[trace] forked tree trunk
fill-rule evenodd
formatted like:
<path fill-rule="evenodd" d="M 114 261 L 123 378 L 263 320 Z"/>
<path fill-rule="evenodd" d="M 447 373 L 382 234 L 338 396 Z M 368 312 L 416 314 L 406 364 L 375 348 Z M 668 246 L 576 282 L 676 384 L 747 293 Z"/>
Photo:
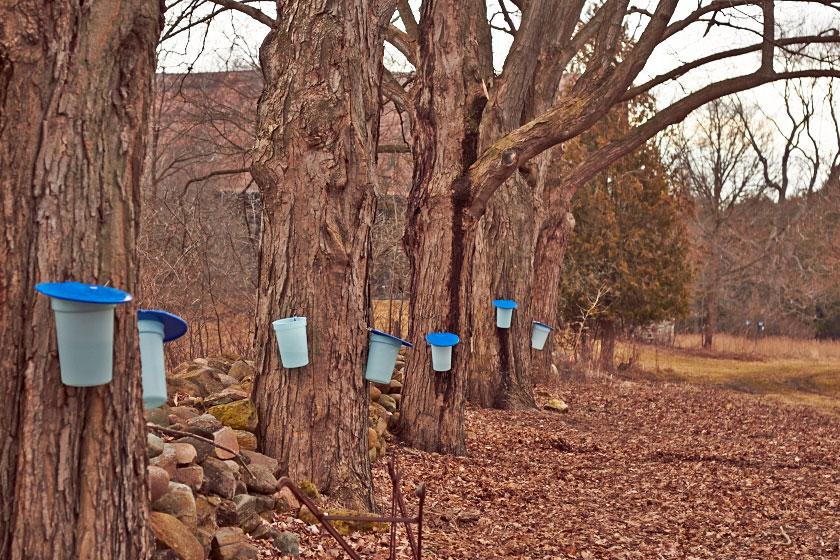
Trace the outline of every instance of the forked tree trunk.
<path fill-rule="evenodd" d="M 381 37 L 390 13 L 380 19 L 371 4 L 362 0 L 339 0 L 325 7 L 320 2 L 298 1 L 283 3 L 281 25 L 270 32 L 259 51 L 266 85 L 259 102 L 257 139 L 252 173 L 261 190 L 264 214 L 259 262 L 259 285 L 256 337 L 259 373 L 252 392 L 260 417 L 260 440 L 264 452 L 279 460 L 283 471 L 297 481 L 308 480 L 324 491 L 355 507 L 370 508 L 374 506 L 367 439 L 368 394 L 364 374 L 368 343 L 367 328 L 371 323 L 368 283 L 371 226 L 374 217 L 377 174 L 375 159 L 379 114 L 378 100 L 383 47 Z M 306 316 L 310 365 L 288 370 L 281 366 L 272 321 L 294 315 Z"/>
<path fill-rule="evenodd" d="M 145 471 L 146 442 L 140 381 L 140 365 L 136 355 L 136 307 L 118 305 L 115 322 L 113 382 L 99 387 L 77 388 L 61 385 L 54 322 L 48 298 L 33 291 L 37 282 L 72 280 L 111 285 L 134 293 L 139 275 L 135 245 L 139 220 L 139 192 L 157 40 L 163 23 L 159 0 L 127 0 L 122 3 L 29 1 L 0 6 L 0 253 L 0 387 L 5 403 L 0 409 L 0 558 L 141 559 L 149 556 L 148 499 Z"/>
<path fill-rule="evenodd" d="M 419 35 L 420 65 L 417 71 L 413 134 L 414 176 L 408 203 L 408 224 L 404 241 L 411 269 L 409 338 L 418 345 L 407 363 L 399 428 L 400 435 L 409 445 L 429 451 L 459 454 L 466 453 L 462 424 L 465 402 L 472 327 L 476 319 L 471 316 L 472 267 L 477 222 L 470 213 L 468 205 L 470 187 L 466 173 L 477 157 L 480 116 L 486 102 L 481 82 L 492 76 L 485 6 L 482 0 L 459 1 L 444 0 L 424 3 Z M 429 345 L 422 339 L 427 333 L 446 331 L 457 334 L 462 341 L 453 349 L 452 369 L 447 372 L 433 372 Z"/>

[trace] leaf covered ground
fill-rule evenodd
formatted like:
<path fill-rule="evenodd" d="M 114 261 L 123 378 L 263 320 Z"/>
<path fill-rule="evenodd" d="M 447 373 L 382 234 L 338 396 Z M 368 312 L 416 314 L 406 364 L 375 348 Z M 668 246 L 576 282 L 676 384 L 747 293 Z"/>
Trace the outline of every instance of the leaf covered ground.
<path fill-rule="evenodd" d="M 840 558 L 840 424 L 837 416 L 723 389 L 656 382 L 618 381 L 564 385 L 551 391 L 570 405 L 570 412 L 467 410 L 468 458 L 422 453 L 391 443 L 388 454 L 398 453 L 411 512 L 416 502 L 412 492 L 420 480 L 427 483 L 424 559 L 518 558 L 539 559 L 693 559 Z M 347 558 L 325 533 L 288 518 L 279 525 L 300 533 L 302 558 Z M 387 558 L 387 532 L 352 537 L 355 547 L 364 558 Z M 390 510 L 389 485 L 383 461 L 374 465 L 378 496 L 384 510 Z M 400 558 L 407 558 L 405 537 L 401 537 Z"/>

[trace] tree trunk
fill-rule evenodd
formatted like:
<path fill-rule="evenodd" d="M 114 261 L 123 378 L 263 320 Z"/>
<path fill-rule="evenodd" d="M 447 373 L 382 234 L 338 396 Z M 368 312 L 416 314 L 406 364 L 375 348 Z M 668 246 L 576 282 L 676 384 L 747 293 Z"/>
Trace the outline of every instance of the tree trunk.
<path fill-rule="evenodd" d="M 252 392 L 260 417 L 260 440 L 264 452 L 280 461 L 282 471 L 297 481 L 308 480 L 352 507 L 374 507 L 367 437 L 368 392 L 364 374 L 371 320 L 368 282 L 371 226 L 374 218 L 377 171 L 375 160 L 379 115 L 378 101 L 383 49 L 381 36 L 391 13 L 378 20 L 376 11 L 362 0 L 341 0 L 326 9 L 318 2 L 292 1 L 280 11 L 295 15 L 270 32 L 259 51 L 266 84 L 258 106 L 258 129 L 252 173 L 261 190 L 264 212 L 259 267 L 259 289 L 255 336 L 259 373 Z M 309 364 L 299 369 L 281 368 L 272 321 L 296 314 L 307 317 Z"/>
<path fill-rule="evenodd" d="M 465 454 L 463 423 L 472 327 L 476 320 L 471 316 L 472 268 L 477 223 L 468 208 L 470 185 L 466 172 L 477 157 L 480 116 L 486 102 L 482 82 L 492 76 L 486 10 L 483 0 L 443 1 L 424 3 L 419 35 L 420 64 L 417 70 L 413 133 L 414 175 L 407 211 L 408 221 L 404 242 L 410 262 L 410 318 L 409 338 L 419 346 L 407 363 L 399 429 L 401 436 L 408 444 L 423 450 L 459 454 Z M 427 333 L 445 331 L 457 334 L 462 341 L 453 348 L 452 370 L 446 372 L 433 372 L 429 347 L 423 338 Z"/>
<path fill-rule="evenodd" d="M 156 0 L 127 0 L 121 4 L 23 1 L 0 7 L 0 242 L 0 390 L 6 399 L 0 411 L 0 558 L 31 558 L 130 559 L 147 558 L 150 551 L 146 475 L 146 437 L 136 345 L 136 308 L 118 305 L 115 321 L 114 376 L 110 384 L 84 389 L 61 384 L 53 315 L 48 298 L 33 291 L 37 282 L 74 280 L 115 286 L 134 293 L 138 276 L 135 244 L 139 219 L 139 193 L 157 41 L 162 25 L 161 4 Z"/>
<path fill-rule="evenodd" d="M 601 343 L 599 358 L 599 368 L 601 372 L 610 373 L 614 372 L 614 361 L 616 333 L 615 324 L 612 320 L 605 319 L 599 321 L 599 335 Z"/>
<path fill-rule="evenodd" d="M 713 248 L 709 253 L 709 257 L 705 272 L 705 296 L 704 300 L 705 308 L 705 313 L 703 319 L 702 348 L 711 349 L 713 345 L 713 338 L 716 328 L 716 315 L 718 282 L 717 267 L 717 257 L 718 253 L 717 248 L 719 244 L 717 230 L 708 246 Z"/>
<path fill-rule="evenodd" d="M 477 237 L 472 300 L 474 323 L 472 356 L 469 365 L 469 398 L 472 403 L 487 407 L 507 409 L 533 408 L 531 332 L 537 309 L 544 310 L 547 299 L 556 301 L 556 283 L 550 291 L 542 291 L 548 279 L 540 280 L 539 274 L 560 274 L 538 264 L 535 258 L 546 207 L 555 196 L 549 191 L 547 182 L 553 151 L 548 149 L 522 165 L 492 196 L 479 226 Z M 555 103 L 561 78 L 571 49 L 560 48 L 574 28 L 583 3 L 575 0 L 567 3 L 547 2 L 531 3 L 523 9 L 521 24 L 502 74 L 494 80 L 494 90 L 482 116 L 480 147 L 485 150 L 502 137 L 547 110 Z M 497 329 L 491 300 L 500 298 L 514 300 L 518 303 L 511 329 Z M 534 290 L 539 281 L 541 290 Z"/>
<path fill-rule="evenodd" d="M 711 349 L 713 346 L 713 339 L 715 331 L 716 300 L 714 290 L 709 290 L 706 295 L 705 300 L 705 305 L 706 307 L 703 321 L 702 344 L 702 348 Z"/>
<path fill-rule="evenodd" d="M 575 224 L 574 218 L 570 212 L 566 212 L 559 227 L 550 227 L 541 231 L 538 238 L 534 269 L 533 293 L 540 296 L 533 299 L 531 307 L 533 319 L 559 329 L 559 287 L 562 280 L 562 265 L 568 241 Z M 555 380 L 550 377 L 550 369 L 553 362 L 554 346 L 557 333 L 555 332 L 548 337 L 543 350 L 531 350 L 531 379 L 537 383 L 544 383 Z"/>
<path fill-rule="evenodd" d="M 474 319 L 472 352 L 469 364 L 469 384 L 468 397 L 471 402 L 480 406 L 512 410 L 535 407 L 530 372 L 531 351 L 530 346 L 534 299 L 532 289 L 535 278 L 535 254 L 538 225 L 533 191 L 520 174 L 516 174 L 494 194 L 478 227 L 472 281 L 473 296 L 470 302 Z M 517 302 L 510 329 L 496 328 L 495 310 L 491 302 L 495 299 L 509 299 Z"/>

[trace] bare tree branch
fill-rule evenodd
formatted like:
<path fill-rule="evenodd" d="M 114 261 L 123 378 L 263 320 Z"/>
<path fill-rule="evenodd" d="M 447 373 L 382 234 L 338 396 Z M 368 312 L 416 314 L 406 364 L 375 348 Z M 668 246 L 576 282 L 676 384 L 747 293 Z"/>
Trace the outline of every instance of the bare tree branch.
<path fill-rule="evenodd" d="M 199 177 L 188 180 L 184 185 L 181 195 L 185 194 L 188 188 L 191 184 L 204 181 L 213 177 L 227 175 L 231 175 L 245 173 L 249 173 L 251 168 L 238 168 L 236 169 L 230 169 L 216 170 Z"/>
<path fill-rule="evenodd" d="M 406 29 L 407 34 L 416 42 L 418 35 L 418 25 L 411 8 L 407 0 L 398 0 L 397 5 L 397 10 L 401 20 Z"/>
<path fill-rule="evenodd" d="M 418 46 L 416 41 L 407 33 L 401 30 L 394 25 L 390 25 L 387 31 L 386 40 L 401 52 L 412 65 L 417 66 L 418 56 Z"/>
<path fill-rule="evenodd" d="M 634 97 L 668 81 L 684 75 L 690 71 L 710 63 L 758 51 L 764 47 L 764 43 L 757 43 L 749 46 L 719 52 L 682 65 L 670 71 L 660 75 L 643 84 L 629 89 L 620 99 L 626 101 Z M 840 36 L 832 35 L 812 35 L 780 39 L 775 41 L 775 45 L 781 47 L 800 44 L 806 45 L 819 43 L 832 44 L 840 44 Z"/>
<path fill-rule="evenodd" d="M 275 26 L 277 22 L 272 18 L 260 10 L 237 0 L 209 0 L 212 2 L 228 9 L 238 11 L 271 28 Z"/>

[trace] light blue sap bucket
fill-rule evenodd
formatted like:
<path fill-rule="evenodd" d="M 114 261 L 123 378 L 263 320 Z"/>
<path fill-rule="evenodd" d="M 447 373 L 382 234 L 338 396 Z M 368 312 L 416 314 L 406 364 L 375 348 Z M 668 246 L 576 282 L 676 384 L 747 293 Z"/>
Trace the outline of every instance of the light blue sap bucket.
<path fill-rule="evenodd" d="M 548 336 L 552 330 L 556 329 L 538 321 L 534 321 L 531 342 L 531 347 L 538 350 L 542 350 L 543 349 Z"/>
<path fill-rule="evenodd" d="M 459 342 L 459 337 L 451 333 L 431 333 L 426 336 L 426 340 L 431 345 L 433 370 L 440 372 L 449 371 L 451 368 L 451 359 L 452 347 Z"/>
<path fill-rule="evenodd" d="M 138 325 L 141 361 L 143 396 L 146 409 L 156 408 L 164 404 L 167 399 L 167 393 L 163 344 L 180 337 L 187 332 L 188 327 L 186 321 L 177 316 L 164 311 L 154 310 L 138 310 Z"/>
<path fill-rule="evenodd" d="M 275 331 L 280 353 L 282 365 L 286 368 L 292 368 L 303 367 L 309 363 L 306 330 L 306 317 L 294 317 L 277 320 L 272 323 Z"/>
<path fill-rule="evenodd" d="M 365 379 L 373 382 L 386 384 L 390 382 L 400 347 L 403 345 L 410 347 L 414 347 L 411 343 L 378 330 L 374 329 L 370 329 L 370 345 L 365 375 Z"/>
<path fill-rule="evenodd" d="M 502 328 L 510 328 L 513 309 L 517 307 L 516 302 L 509 300 L 494 300 L 493 304 L 496 308 L 496 315 L 497 327 Z"/>
<path fill-rule="evenodd" d="M 105 385 L 112 380 L 113 356 L 114 312 L 116 304 L 125 303 L 132 300 L 132 295 L 117 289 L 74 282 L 42 283 L 35 286 L 36 290 L 50 297 L 55 317 L 61 379 L 64 385 L 82 387 Z"/>

